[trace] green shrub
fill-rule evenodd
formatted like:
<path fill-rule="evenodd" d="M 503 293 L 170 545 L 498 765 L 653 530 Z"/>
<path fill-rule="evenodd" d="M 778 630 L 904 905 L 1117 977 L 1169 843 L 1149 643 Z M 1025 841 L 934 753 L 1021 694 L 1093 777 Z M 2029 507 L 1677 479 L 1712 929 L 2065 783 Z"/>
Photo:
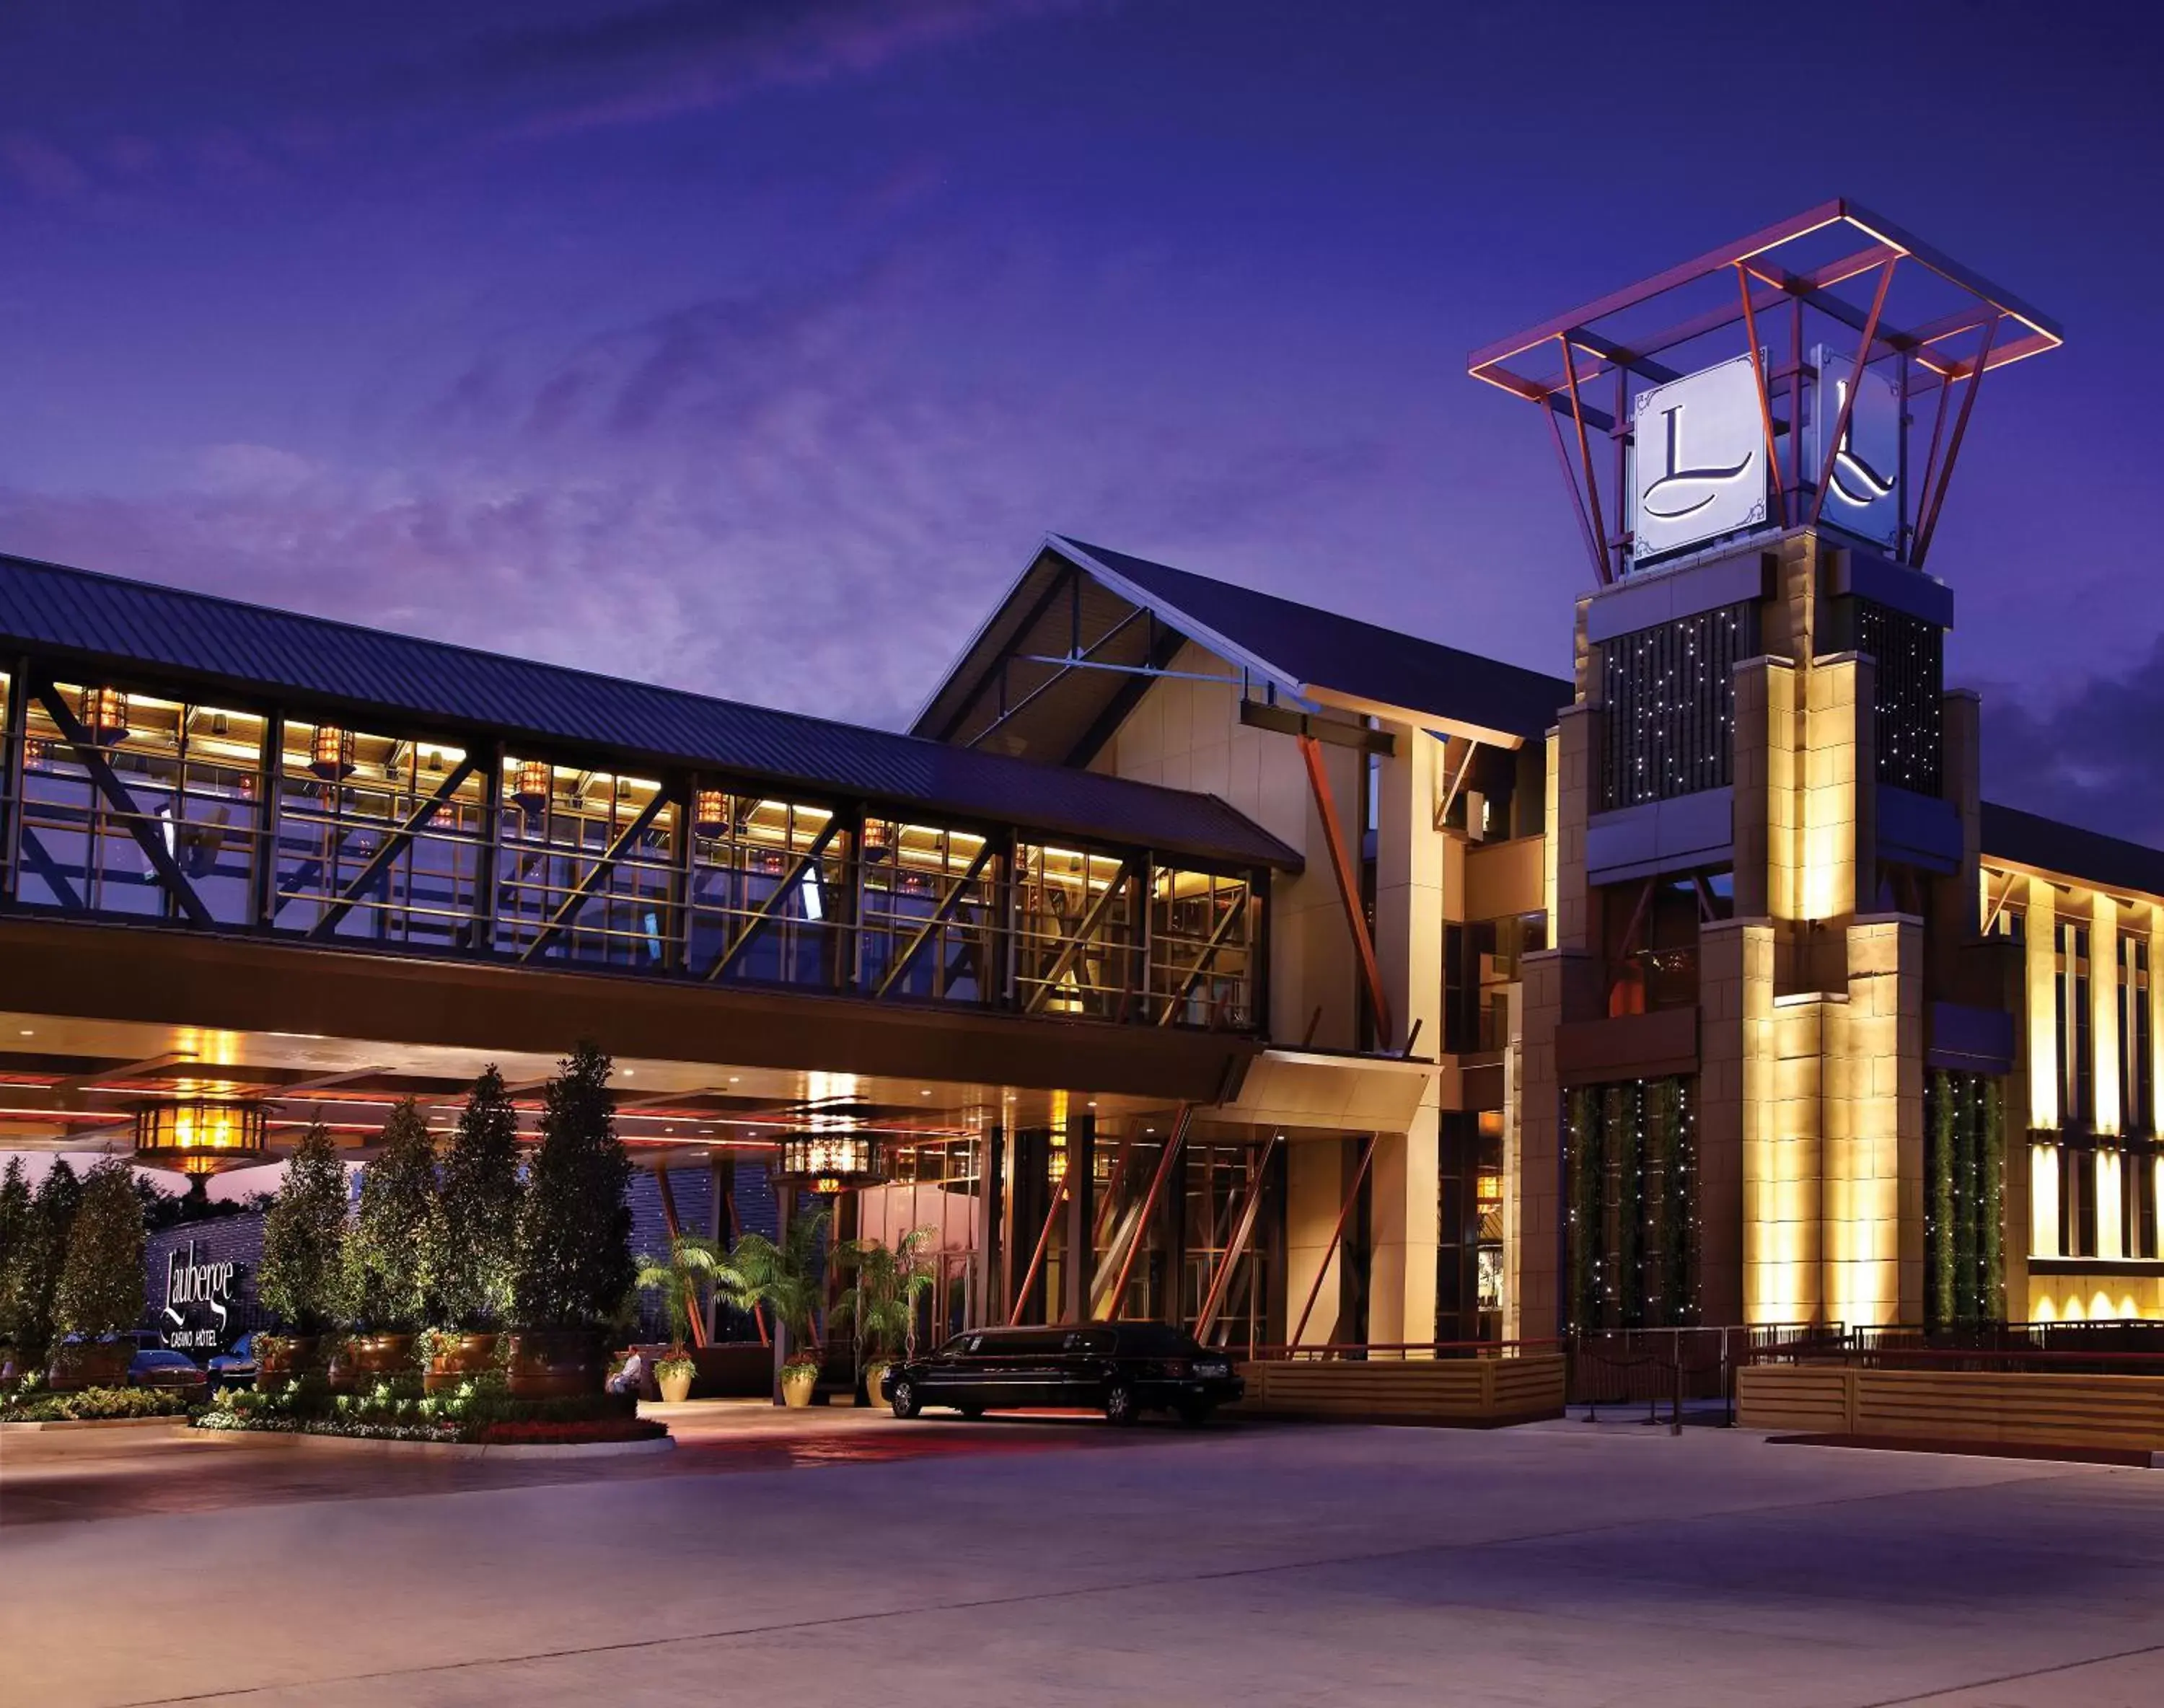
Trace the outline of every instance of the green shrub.
<path fill-rule="evenodd" d="M 493 1330 L 507 1319 L 512 1305 L 522 1190 L 518 1172 L 517 1117 L 500 1072 L 493 1063 L 486 1067 L 470 1093 L 443 1166 L 428 1234 L 428 1266 L 432 1292 L 431 1314 L 444 1325 L 470 1330 Z"/>
<path fill-rule="evenodd" d="M 425 1260 L 436 1196 L 436 1166 L 433 1144 L 416 1101 L 409 1097 L 397 1104 L 382 1130 L 379 1152 L 362 1169 L 358 1211 L 344 1244 L 347 1303 L 355 1325 L 376 1332 L 409 1332 L 421 1327 L 428 1288 Z"/>
<path fill-rule="evenodd" d="M 134 1326 L 143 1316 L 145 1301 L 144 1211 L 132 1167 L 118 1157 L 99 1161 L 84 1178 L 55 1295 L 54 1318 L 60 1331 L 95 1338 Z"/>
<path fill-rule="evenodd" d="M 59 1159 L 47 1173 L 33 1198 L 15 1259 L 11 1264 L 7 1284 L 18 1369 L 42 1369 L 49 1359 L 55 1335 L 55 1296 L 81 1191 L 79 1179 L 67 1161 Z"/>
<path fill-rule="evenodd" d="M 334 1327 L 344 1313 L 344 1243 L 346 1237 L 348 1186 L 346 1168 L 328 1132 L 318 1124 L 307 1132 L 287 1164 L 286 1176 L 266 1214 L 256 1290 L 260 1301 L 276 1315 L 289 1333 L 318 1335 Z"/>
<path fill-rule="evenodd" d="M 518 1327 L 533 1329 L 598 1328 L 617 1316 L 633 1288 L 636 1271 L 630 1248 L 631 1214 L 625 1198 L 631 1166 L 616 1133 L 607 1086 L 612 1069 L 609 1058 L 591 1043 L 579 1044 L 547 1087 L 540 1144 L 534 1156 L 519 1224 L 513 1315 Z"/>

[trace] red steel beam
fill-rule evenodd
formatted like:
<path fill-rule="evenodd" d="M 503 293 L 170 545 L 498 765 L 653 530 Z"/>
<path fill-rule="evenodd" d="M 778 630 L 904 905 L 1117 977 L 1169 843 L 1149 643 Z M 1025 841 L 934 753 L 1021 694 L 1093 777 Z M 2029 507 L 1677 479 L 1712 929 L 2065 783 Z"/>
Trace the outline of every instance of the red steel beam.
<path fill-rule="evenodd" d="M 1030 1263 L 1017 1290 L 1008 1326 L 1020 1326 L 1028 1295 L 1046 1259 L 1052 1235 L 1069 1192 L 1070 1177 L 1064 1175 L 1053 1199 Z"/>
<path fill-rule="evenodd" d="M 1388 1001 L 1361 900 L 1358 880 L 1329 786 L 1318 739 L 1303 733 L 1298 738 L 1321 819 L 1337 885 L 1375 1017 L 1377 1036 L 1386 1046 L 1392 1035 Z"/>
<path fill-rule="evenodd" d="M 1106 1301 L 1116 1316 L 1136 1259 L 1148 1232 L 1150 1218 L 1174 1164 L 1181 1151 L 1191 1117 L 1191 1105 L 1180 1104 L 1135 1226 L 1135 1230 Z"/>
<path fill-rule="evenodd" d="M 1249 1243 L 1259 1210 L 1261 1196 L 1266 1186 L 1266 1169 L 1282 1136 L 1274 1131 L 1264 1144 L 1240 1206 L 1223 1259 L 1213 1276 L 1193 1332 L 1197 1342 L 1205 1341 L 1229 1291 L 1230 1281 Z"/>
<path fill-rule="evenodd" d="M 1751 360 L 1759 401 L 1768 476 L 1775 494 L 1778 524 L 1785 529 L 1788 524 L 1786 490 L 1780 476 L 1776 444 L 1776 436 L 1765 363 L 1762 355 L 1747 275 L 1740 261 L 1736 269 Z"/>
<path fill-rule="evenodd" d="M 1379 1136 L 1371 1133 L 1368 1137 L 1352 1180 L 1315 1279 L 1289 1344 L 1298 1347 L 1323 1282 L 1339 1248 L 1344 1229 L 1369 1168 Z"/>
<path fill-rule="evenodd" d="M 680 1225 L 668 1169 L 664 1164 L 652 1170 L 657 1185 L 665 1227 L 670 1243 L 673 1259 L 675 1245 L 680 1237 Z M 685 1288 L 685 1301 L 690 1322 L 692 1346 L 703 1348 L 707 1343 L 703 1313 L 699 1308 L 696 1287 L 687 1283 Z"/>
<path fill-rule="evenodd" d="M 1999 321 L 1995 321 L 1984 330 L 1983 344 L 1960 407 L 1936 488 L 1926 496 L 1930 507 L 1928 517 L 1921 521 L 1910 561 L 1920 570 L 1931 543 L 1964 434 L 1982 380 L 1988 367 Z"/>
<path fill-rule="evenodd" d="M 1852 365 L 1852 376 L 1826 444 L 1806 524 L 1815 527 L 1820 516 L 1825 491 L 1851 419 L 1856 400 L 1861 392 L 1866 360 L 1872 348 L 1877 329 L 1894 274 L 1900 257 L 1897 253 L 1885 261 L 1865 325 L 1862 330 L 1857 357 Z"/>
<path fill-rule="evenodd" d="M 1612 580 L 1608 563 L 1609 536 L 1598 489 L 1596 473 L 1591 455 L 1573 350 L 1567 335 L 1562 340 L 1567 381 L 1585 484 L 1586 501 L 1599 547 L 1599 579 L 1604 586 Z"/>

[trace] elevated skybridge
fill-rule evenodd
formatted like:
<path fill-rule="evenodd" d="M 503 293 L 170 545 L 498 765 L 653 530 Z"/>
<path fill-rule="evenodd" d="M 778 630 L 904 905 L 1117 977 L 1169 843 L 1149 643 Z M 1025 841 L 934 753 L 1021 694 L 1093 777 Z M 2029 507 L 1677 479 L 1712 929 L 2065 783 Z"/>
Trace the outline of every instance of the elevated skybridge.
<path fill-rule="evenodd" d="M 1261 1039 L 1269 879 L 1300 859 L 1220 799 L 572 671 L 17 559 L 0 559 L 0 1140 L 59 1144 L 111 1117 L 113 1096 L 181 1097 L 207 1081 L 274 1098 L 273 1140 L 313 1113 L 313 1092 L 434 1096 L 492 1059 L 533 1078 L 579 1038 L 597 1041 L 663 1100 L 629 1124 L 633 1138 L 696 1139 L 722 1114 L 778 1122 L 834 1096 L 959 1131 L 1014 1105 L 1100 1096 L 1150 1109 L 1232 1096 Z"/>

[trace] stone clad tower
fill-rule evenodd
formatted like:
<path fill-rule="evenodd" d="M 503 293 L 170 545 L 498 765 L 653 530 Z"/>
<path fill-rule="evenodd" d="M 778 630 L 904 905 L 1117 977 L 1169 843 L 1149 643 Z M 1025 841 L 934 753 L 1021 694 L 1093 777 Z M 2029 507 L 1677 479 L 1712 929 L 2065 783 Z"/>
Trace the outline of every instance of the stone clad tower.
<path fill-rule="evenodd" d="M 1834 203 L 1475 356 L 1473 371 L 1548 412 L 1599 585 L 1576 610 L 1577 696 L 1551 736 L 1550 950 L 1526 960 L 1517 1292 L 1521 1334 L 1702 1323 L 1924 1323 L 2004 1316 L 2008 1075 L 2013 1071 L 2019 952 L 1980 934 L 1978 701 L 1943 681 L 1953 592 L 1924 567 L 1947 483 L 1984 376 L 2059 341 L 2050 322 L 1851 203 Z M 1692 291 L 1725 297 L 1668 334 L 1621 341 L 1610 319 Z M 1930 287 L 1910 302 L 1891 291 L 1898 277 Z"/>

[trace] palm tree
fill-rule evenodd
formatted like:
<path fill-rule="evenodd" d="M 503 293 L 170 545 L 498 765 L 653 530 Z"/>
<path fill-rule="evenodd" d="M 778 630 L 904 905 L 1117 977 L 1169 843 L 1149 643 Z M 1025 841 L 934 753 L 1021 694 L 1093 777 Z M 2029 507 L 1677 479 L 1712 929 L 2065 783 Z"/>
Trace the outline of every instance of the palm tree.
<path fill-rule="evenodd" d="M 717 1298 L 742 1309 L 757 1296 L 752 1285 L 717 1242 L 701 1236 L 679 1234 L 673 1238 L 667 1258 L 643 1258 L 635 1280 L 640 1290 L 659 1292 L 669 1316 L 672 1335 L 670 1358 L 683 1359 L 701 1288 L 711 1289 Z"/>
<path fill-rule="evenodd" d="M 914 1358 L 917 1301 L 932 1285 L 933 1277 L 924 1254 L 937 1230 L 928 1225 L 910 1231 L 891 1248 L 871 1238 L 854 1242 L 840 1249 L 837 1259 L 854 1273 L 855 1281 L 839 1294 L 830 1314 L 831 1322 L 851 1324 L 856 1374 L 863 1376 L 867 1349 L 890 1352 L 899 1345 L 906 1356 Z"/>
<path fill-rule="evenodd" d="M 820 1259 L 821 1241 L 830 1218 L 828 1211 L 793 1218 L 780 1243 L 757 1233 L 743 1233 L 729 1254 L 729 1263 L 741 1280 L 747 1295 L 770 1306 L 790 1342 L 790 1364 L 815 1364 L 817 1361 L 817 1322 L 822 1290 Z"/>

